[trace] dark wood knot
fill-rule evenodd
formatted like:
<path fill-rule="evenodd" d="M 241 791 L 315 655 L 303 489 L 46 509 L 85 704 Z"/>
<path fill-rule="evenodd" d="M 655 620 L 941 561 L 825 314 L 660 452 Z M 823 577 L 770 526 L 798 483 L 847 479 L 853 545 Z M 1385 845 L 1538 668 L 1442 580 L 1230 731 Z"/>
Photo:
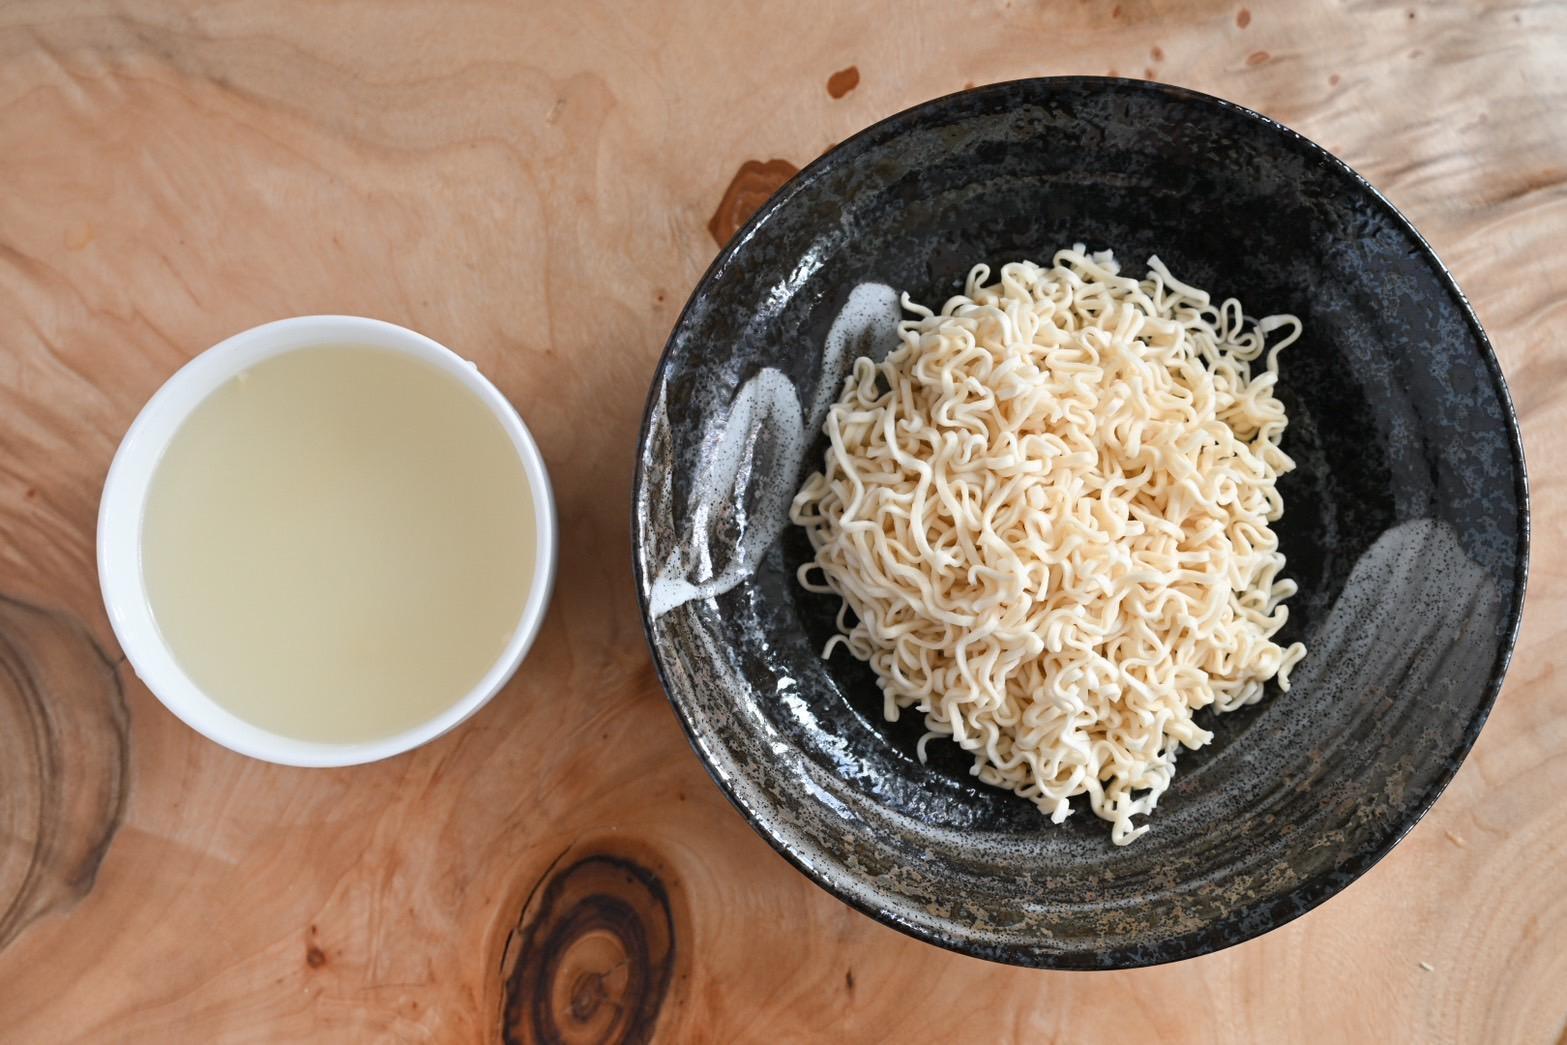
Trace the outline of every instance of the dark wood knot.
<path fill-rule="evenodd" d="M 115 666 L 74 618 L 0 595 L 0 949 L 46 912 L 68 909 L 91 889 L 98 868 L 122 818 L 129 781 L 129 722 Z"/>
<path fill-rule="evenodd" d="M 799 169 L 783 158 L 766 161 L 747 160 L 740 167 L 731 181 L 708 224 L 708 228 L 715 242 L 722 248 L 735 234 Z"/>
<path fill-rule="evenodd" d="M 857 66 L 852 65 L 832 74 L 827 81 L 826 90 L 833 99 L 841 99 L 857 87 L 860 81 L 860 73 Z"/>
<path fill-rule="evenodd" d="M 675 954 L 674 922 L 667 892 L 656 874 L 638 863 L 618 856 L 590 855 L 546 876 L 524 908 L 511 952 L 513 964 L 505 976 L 503 1035 L 505 1042 L 574 1043 L 634 1043 L 649 1041 L 672 977 Z"/>

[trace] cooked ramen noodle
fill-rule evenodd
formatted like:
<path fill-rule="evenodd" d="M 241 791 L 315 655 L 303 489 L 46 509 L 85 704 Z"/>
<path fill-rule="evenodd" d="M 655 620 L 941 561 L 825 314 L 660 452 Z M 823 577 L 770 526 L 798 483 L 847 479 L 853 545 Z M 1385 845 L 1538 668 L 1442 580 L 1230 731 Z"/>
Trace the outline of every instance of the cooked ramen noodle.
<path fill-rule="evenodd" d="M 1143 280 L 1122 276 L 1111 253 L 1089 254 L 1080 246 L 1057 253 L 1050 268 L 1026 261 L 970 271 L 964 292 L 934 312 L 903 297 L 902 343 L 881 362 L 859 357 L 823 427 L 830 442 L 822 471 L 811 475 L 793 501 L 791 518 L 806 529 L 816 554 L 799 572 L 802 586 L 842 597 L 837 630 L 823 656 L 840 644 L 875 670 L 889 721 L 911 708 L 925 716 L 920 758 L 931 738 L 949 738 L 971 754 L 976 777 L 1027 798 L 1059 824 L 1081 794 L 1121 845 L 1138 838 L 1172 778 L 1178 750 L 1200 748 L 1213 737 L 1193 716 L 1204 707 L 1225 713 L 1260 700 L 1270 679 L 1284 692 L 1305 647 L 1275 643 L 1294 591 L 1272 525 L 1284 512 L 1276 480 L 1295 466 L 1279 445 L 1288 417 L 1275 392 L 1278 352 L 1300 336 L 1301 322 L 1289 314 L 1249 320 L 1233 298 L 1214 305 L 1206 291 L 1179 282 L 1155 256 Z"/>

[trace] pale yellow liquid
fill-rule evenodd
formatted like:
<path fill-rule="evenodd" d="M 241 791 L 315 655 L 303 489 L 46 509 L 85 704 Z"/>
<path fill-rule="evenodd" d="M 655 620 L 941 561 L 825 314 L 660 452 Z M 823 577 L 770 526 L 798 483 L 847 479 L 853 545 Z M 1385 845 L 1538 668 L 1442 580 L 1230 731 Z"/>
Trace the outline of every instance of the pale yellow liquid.
<path fill-rule="evenodd" d="M 467 694 L 494 663 L 518 625 L 532 578 L 535 541 L 531 495 L 514 445 L 488 407 L 456 379 L 417 359 L 374 348 L 323 345 L 268 359 L 217 389 L 178 429 L 151 481 L 142 535 L 142 567 L 155 622 L 180 666 L 204 692 L 243 720 L 284 736 L 321 742 L 356 742 L 388 737 L 426 721 Z"/>

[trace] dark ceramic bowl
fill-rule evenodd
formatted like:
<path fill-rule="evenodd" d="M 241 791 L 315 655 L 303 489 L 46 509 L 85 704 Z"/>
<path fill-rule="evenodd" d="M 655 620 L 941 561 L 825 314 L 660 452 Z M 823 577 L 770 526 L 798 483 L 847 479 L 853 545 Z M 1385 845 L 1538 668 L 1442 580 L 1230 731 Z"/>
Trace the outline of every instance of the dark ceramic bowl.
<path fill-rule="evenodd" d="M 653 381 L 636 470 L 633 553 L 648 635 L 662 681 L 701 759 L 743 814 L 785 857 L 838 897 L 887 924 L 942 946 L 997 961 L 1054 968 L 1117 968 L 1182 959 L 1236 943 L 1293 919 L 1346 886 L 1390 850 L 1436 799 L 1474 742 L 1501 683 L 1521 614 L 1528 540 L 1525 470 L 1514 416 L 1493 351 L 1460 291 L 1422 237 L 1371 185 L 1319 147 L 1253 111 L 1181 89 L 1111 78 L 1014 81 L 946 97 L 892 117 L 840 145 L 784 186 L 714 262 L 681 315 Z M 810 546 L 784 518 L 790 496 L 822 459 L 821 417 L 853 355 L 885 346 L 890 298 L 882 283 L 935 305 L 957 290 L 972 263 L 1040 259 L 1075 241 L 1113 250 L 1129 272 L 1155 252 L 1184 280 L 1242 301 L 1252 313 L 1295 312 L 1306 336 L 1283 354 L 1279 394 L 1291 416 L 1284 445 L 1299 467 L 1280 482 L 1287 510 L 1277 529 L 1299 590 L 1282 640 L 1308 644 L 1290 693 L 1223 717 L 1200 716 L 1215 741 L 1185 755 L 1143 838 L 1119 849 L 1086 806 L 1058 827 L 1017 796 L 974 783 L 956 746 L 933 741 L 927 766 L 915 757 L 919 715 L 887 725 L 871 671 L 842 652 L 821 660 L 837 600 L 803 593 L 793 579 Z"/>

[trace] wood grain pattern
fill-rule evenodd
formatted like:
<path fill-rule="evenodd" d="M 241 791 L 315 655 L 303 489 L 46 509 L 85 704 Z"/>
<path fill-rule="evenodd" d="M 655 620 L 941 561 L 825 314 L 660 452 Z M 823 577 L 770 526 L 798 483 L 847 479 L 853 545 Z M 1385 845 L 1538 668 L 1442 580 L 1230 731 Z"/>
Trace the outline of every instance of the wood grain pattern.
<path fill-rule="evenodd" d="M 1560 4 L 1148 0 L 832 5 L 446 3 L 14 0 L 0 9 L 0 592 L 80 624 L 117 659 L 95 586 L 93 540 L 97 496 L 115 444 L 145 398 L 185 359 L 237 329 L 289 314 L 350 311 L 414 326 L 475 359 L 527 417 L 556 480 L 564 540 L 556 598 L 538 645 L 513 683 L 472 722 L 416 754 L 346 771 L 269 767 L 220 750 L 177 723 L 119 666 L 131 724 L 129 799 L 93 887 L 74 907 L 35 918 L 0 953 L 0 1026 L 7 1041 L 476 1041 L 533 1034 L 506 1012 L 520 945 L 557 877 L 590 856 L 638 867 L 659 884 L 673 929 L 667 986 L 646 1030 L 660 1041 L 931 1039 L 1205 1041 L 1551 1041 L 1564 1032 L 1567 922 L 1567 689 L 1557 676 L 1567 635 L 1567 353 L 1555 324 L 1567 316 L 1567 6 Z M 920 945 L 853 913 L 788 868 L 732 811 L 698 765 L 651 674 L 630 580 L 627 525 L 633 444 L 651 369 L 680 304 L 716 249 L 707 225 L 746 160 L 800 164 L 882 115 L 965 85 L 1034 74 L 1110 72 L 1154 77 L 1230 97 L 1287 122 L 1359 168 L 1421 226 L 1471 296 L 1513 382 L 1533 478 L 1536 550 L 1526 620 L 1510 680 L 1473 756 L 1429 817 L 1364 880 L 1304 919 L 1237 949 L 1174 966 L 1117 974 L 1045 974 L 992 966 Z M 531 981 L 593 1033 L 627 995 L 626 926 L 659 925 L 657 890 L 608 893 L 637 917 L 603 922 L 571 954 L 571 978 Z M 839 99 L 823 85 L 852 65 L 862 79 Z M 7 762 L 0 789 L 22 786 Z"/>
<path fill-rule="evenodd" d="M 128 725 L 116 668 L 82 629 L 67 618 L 0 596 L 0 765 L 5 765 L 0 792 L 0 950 L 41 915 L 67 909 L 91 890 L 98 867 L 119 826 L 127 789 Z"/>
<path fill-rule="evenodd" d="M 669 895 L 658 875 L 633 859 L 596 853 L 578 855 L 571 848 L 553 863 L 530 894 L 517 930 L 509 936 L 502 967 L 504 990 L 501 1035 L 505 1042 L 643 1042 L 652 1038 L 677 958 L 677 939 Z"/>

